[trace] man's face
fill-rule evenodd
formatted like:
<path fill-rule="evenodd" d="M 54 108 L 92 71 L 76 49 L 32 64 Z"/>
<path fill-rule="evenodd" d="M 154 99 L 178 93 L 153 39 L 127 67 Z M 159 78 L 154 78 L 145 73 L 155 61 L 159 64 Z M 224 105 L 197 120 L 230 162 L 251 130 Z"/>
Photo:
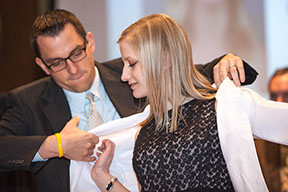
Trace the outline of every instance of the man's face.
<path fill-rule="evenodd" d="M 284 102 L 288 102 L 288 73 L 285 73 L 285 74 L 274 77 L 271 81 L 270 88 L 270 99 L 276 101 Z"/>
<path fill-rule="evenodd" d="M 37 41 L 43 61 L 40 58 L 36 57 L 35 61 L 42 69 L 47 75 L 51 75 L 57 84 L 61 87 L 67 90 L 74 92 L 82 92 L 87 90 L 91 87 L 94 80 L 95 74 L 94 62 L 93 53 L 95 49 L 94 39 L 92 33 L 87 33 L 86 38 L 88 43 L 84 46 L 84 40 L 75 30 L 74 26 L 71 24 L 66 24 L 63 31 L 61 31 L 58 35 L 53 37 L 47 36 L 38 36 Z M 43 62 L 48 63 L 60 59 L 66 58 L 74 52 L 82 48 L 87 45 L 86 52 L 87 56 L 82 60 L 78 62 L 74 63 L 69 59 L 66 60 L 67 64 L 66 68 L 60 71 L 56 72 L 51 71 Z"/>

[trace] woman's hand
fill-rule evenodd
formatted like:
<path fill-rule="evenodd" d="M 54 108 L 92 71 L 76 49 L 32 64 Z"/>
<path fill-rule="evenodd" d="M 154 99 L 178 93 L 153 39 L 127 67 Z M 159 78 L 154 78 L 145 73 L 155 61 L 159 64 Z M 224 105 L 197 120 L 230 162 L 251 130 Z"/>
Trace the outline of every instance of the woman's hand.
<path fill-rule="evenodd" d="M 103 191 L 107 190 L 106 185 L 111 182 L 112 176 L 109 171 L 110 166 L 113 159 L 115 148 L 115 144 L 111 141 L 107 139 L 102 141 L 102 143 L 100 147 L 98 147 L 99 152 L 96 153 L 96 154 L 98 158 L 95 163 L 93 167 L 91 172 L 91 176 L 93 180 L 100 190 Z M 110 186 L 111 188 L 111 192 L 129 192 L 129 190 L 124 187 L 119 181 L 115 181 L 115 183 Z"/>
<path fill-rule="evenodd" d="M 111 141 L 107 139 L 108 140 L 103 140 L 101 146 L 98 147 L 99 152 L 96 152 L 96 154 L 98 158 L 95 163 L 92 170 L 91 175 L 91 176 L 94 181 L 94 182 L 98 181 L 105 175 L 110 175 L 109 170 L 110 165 L 113 159 L 115 148 L 115 144 Z"/>

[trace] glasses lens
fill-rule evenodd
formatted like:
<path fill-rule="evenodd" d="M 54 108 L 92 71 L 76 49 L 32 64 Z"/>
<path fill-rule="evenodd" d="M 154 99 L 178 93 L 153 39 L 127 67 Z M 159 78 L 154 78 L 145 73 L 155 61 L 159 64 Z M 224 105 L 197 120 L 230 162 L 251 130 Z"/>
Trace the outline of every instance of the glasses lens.
<path fill-rule="evenodd" d="M 85 58 L 86 56 L 86 51 L 83 49 L 79 50 L 78 50 L 75 52 L 70 56 L 70 60 L 73 62 L 78 62 Z"/>
<path fill-rule="evenodd" d="M 53 72 L 57 72 L 65 68 L 66 66 L 65 60 L 59 60 L 59 61 L 51 63 L 52 64 L 47 64 L 51 67 L 50 68 Z"/>
<path fill-rule="evenodd" d="M 68 63 L 66 63 L 68 59 L 72 61 L 74 63 L 78 62 L 82 60 L 87 56 L 86 51 L 86 45 L 84 48 L 74 51 L 70 56 L 64 59 L 59 59 L 52 62 L 51 63 L 47 62 L 46 64 L 53 72 L 57 72 L 62 70 L 66 68 L 67 64 Z"/>

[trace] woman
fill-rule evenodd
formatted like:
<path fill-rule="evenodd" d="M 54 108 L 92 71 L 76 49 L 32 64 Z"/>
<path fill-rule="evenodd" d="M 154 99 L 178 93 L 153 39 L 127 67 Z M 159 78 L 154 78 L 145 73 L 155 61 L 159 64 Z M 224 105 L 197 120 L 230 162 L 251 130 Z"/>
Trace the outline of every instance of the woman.
<path fill-rule="evenodd" d="M 192 62 L 191 47 L 186 35 L 181 26 L 168 16 L 163 14 L 157 14 L 144 17 L 124 30 L 118 41 L 124 66 L 121 79 L 128 82 L 133 92 L 134 97 L 138 98 L 147 97 L 150 105 L 150 114 L 146 120 L 141 123 L 141 128 L 136 140 L 133 158 L 133 166 L 142 191 L 267 191 L 255 151 L 251 129 L 254 135 L 262 138 L 287 144 L 288 138 L 286 128 L 288 124 L 286 118 L 288 114 L 288 104 L 263 101 L 259 96 L 250 90 L 237 88 L 227 78 L 217 92 L 208 81 L 196 70 Z M 119 191 L 128 191 L 109 172 L 109 166 L 113 158 L 114 144 L 106 139 L 99 149 L 103 154 L 97 153 L 98 158 L 92 171 L 92 178 L 100 189 Z M 272 131 L 271 126 L 279 122 L 275 127 Z"/>

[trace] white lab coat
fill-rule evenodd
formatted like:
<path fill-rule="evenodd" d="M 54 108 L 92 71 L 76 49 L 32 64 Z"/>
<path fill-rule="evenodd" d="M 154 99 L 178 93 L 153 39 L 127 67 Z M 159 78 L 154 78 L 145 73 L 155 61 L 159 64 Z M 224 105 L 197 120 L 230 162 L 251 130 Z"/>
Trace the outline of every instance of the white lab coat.
<path fill-rule="evenodd" d="M 230 176 L 234 187 L 236 191 L 241 192 L 268 191 L 261 170 L 258 160 L 253 140 L 253 136 L 277 143 L 288 144 L 288 104 L 284 103 L 279 103 L 266 100 L 250 89 L 236 87 L 227 77 L 221 85 L 216 95 L 217 103 L 217 124 L 220 143 Z M 114 158 L 111 164 L 110 171 L 112 175 L 117 176 L 118 180 L 131 191 L 138 191 L 137 180 L 132 165 L 132 159 L 136 133 L 139 128 L 138 123 L 144 120 L 149 115 L 149 105 L 143 112 L 129 117 L 112 121 L 95 128 L 91 132 L 100 137 L 100 141 L 107 138 L 113 141 L 116 145 Z M 70 184 L 72 192 L 88 191 L 100 191 L 91 178 L 91 170 L 94 163 L 81 162 L 71 161 L 70 168 Z"/>

